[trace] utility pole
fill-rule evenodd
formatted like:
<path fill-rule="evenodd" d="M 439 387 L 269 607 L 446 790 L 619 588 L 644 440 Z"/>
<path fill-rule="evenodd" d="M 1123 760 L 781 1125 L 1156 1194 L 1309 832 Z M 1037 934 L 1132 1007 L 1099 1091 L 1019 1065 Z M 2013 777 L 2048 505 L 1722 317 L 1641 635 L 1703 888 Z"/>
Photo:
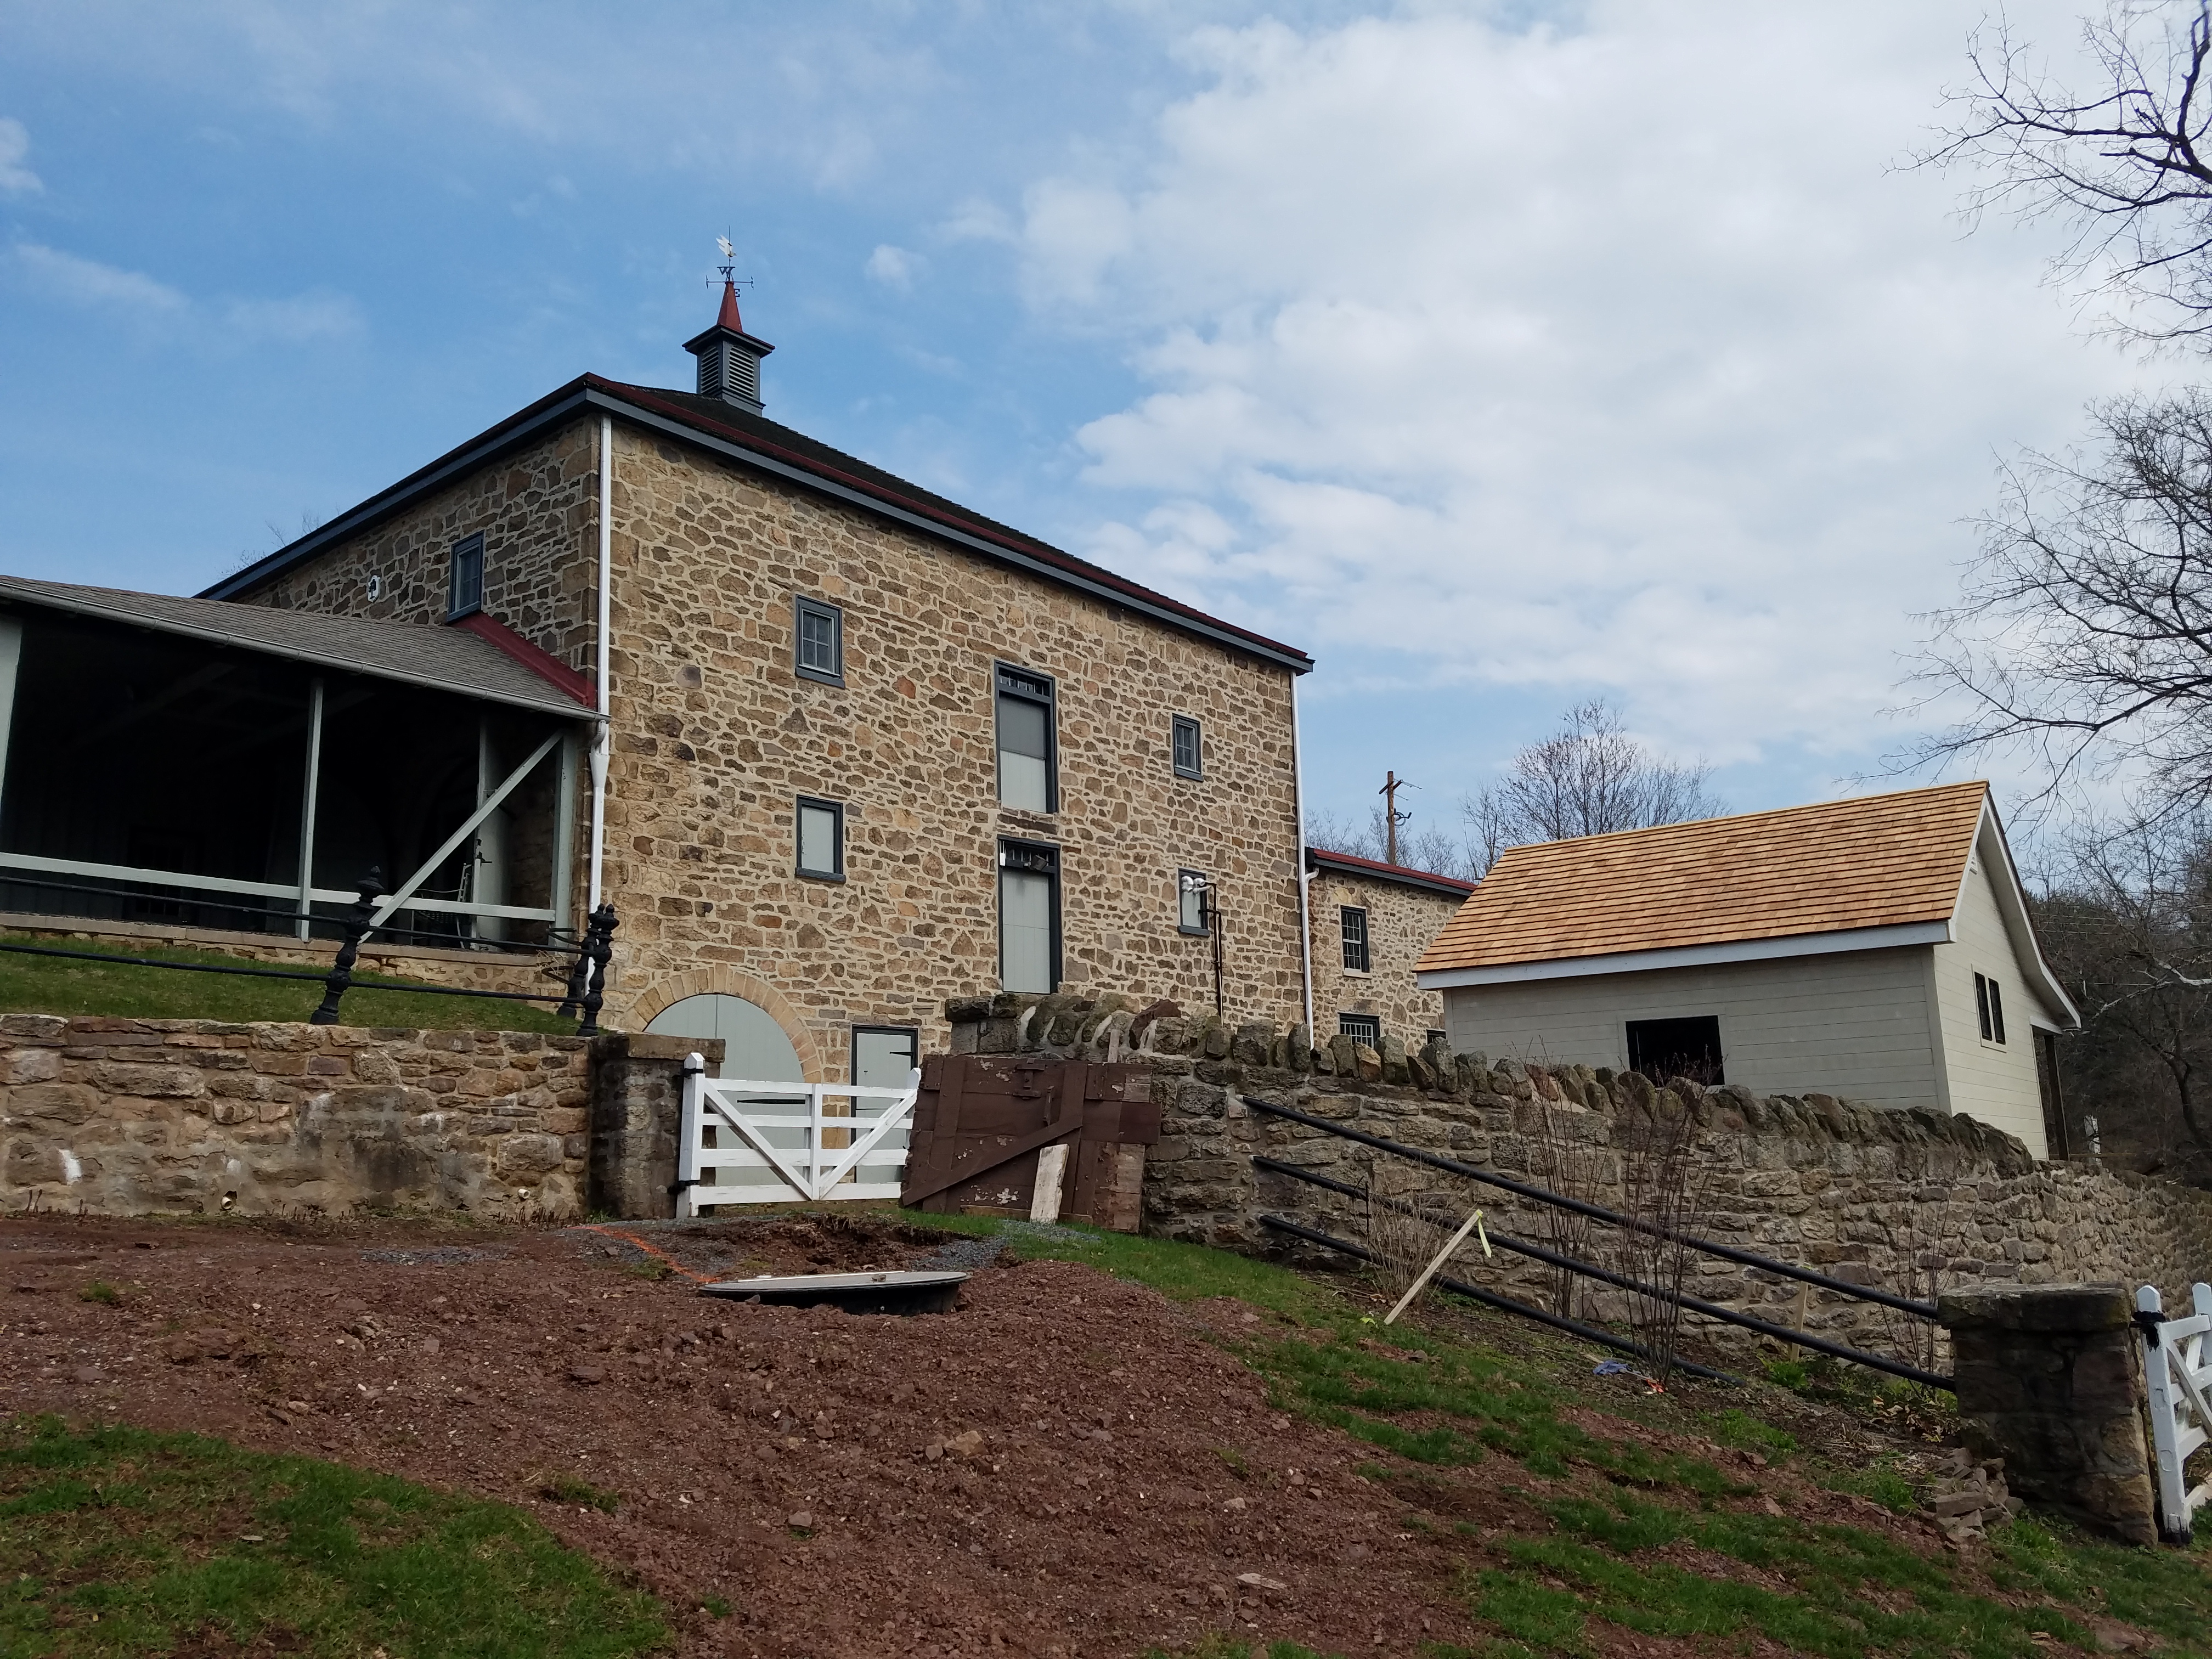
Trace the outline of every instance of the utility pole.
<path fill-rule="evenodd" d="M 1377 792 L 1386 799 L 1386 861 L 1394 866 L 1399 865 L 1398 830 L 1401 823 L 1410 820 L 1411 812 L 1401 813 L 1395 805 L 1396 792 L 1402 787 L 1416 787 L 1408 781 L 1396 779 L 1395 771 L 1386 772 L 1386 784 Z"/>

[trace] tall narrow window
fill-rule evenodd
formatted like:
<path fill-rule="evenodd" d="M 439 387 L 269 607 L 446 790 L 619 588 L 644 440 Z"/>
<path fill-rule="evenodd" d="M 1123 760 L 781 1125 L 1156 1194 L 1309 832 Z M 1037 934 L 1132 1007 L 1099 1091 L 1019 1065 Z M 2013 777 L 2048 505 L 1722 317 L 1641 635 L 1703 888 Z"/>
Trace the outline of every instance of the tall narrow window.
<path fill-rule="evenodd" d="M 453 621 L 477 612 L 483 608 L 484 568 L 484 536 L 479 532 L 453 545 L 449 570 L 449 599 L 447 621 Z"/>
<path fill-rule="evenodd" d="M 796 804 L 797 835 L 797 873 L 811 878 L 842 880 L 845 878 L 842 860 L 843 807 L 838 803 L 799 797 Z"/>
<path fill-rule="evenodd" d="M 834 684 L 843 684 L 842 613 L 837 607 L 811 599 L 796 599 L 796 672 L 802 677 Z"/>
<path fill-rule="evenodd" d="M 1202 735 L 1200 723 L 1195 718 L 1177 715 L 1171 719 L 1171 750 L 1173 770 L 1176 775 L 1194 779 L 1202 778 Z"/>
<path fill-rule="evenodd" d="M 1340 908 L 1343 967 L 1347 970 L 1362 973 L 1370 971 L 1368 914 L 1364 908 L 1346 906 Z"/>
<path fill-rule="evenodd" d="M 1059 853 L 1054 847 L 1009 841 L 1001 842 L 1000 853 L 1000 966 L 1002 988 L 1008 992 L 1051 992 L 1056 988 L 1060 970 L 1060 899 Z"/>
<path fill-rule="evenodd" d="M 1211 932 L 1209 898 L 1212 883 L 1202 872 L 1186 869 L 1177 872 L 1179 932 L 1188 934 L 1205 935 Z"/>
<path fill-rule="evenodd" d="M 1002 806 L 1045 814 L 1057 811 L 1054 741 L 1054 687 L 1051 678 L 1001 664 L 996 669 L 996 711 L 999 800 Z"/>
<path fill-rule="evenodd" d="M 1974 976 L 1978 1017 L 1981 1037 L 1985 1041 L 2004 1045 L 2006 1038 L 2000 986 L 1996 980 L 1978 973 Z"/>
<path fill-rule="evenodd" d="M 1340 1012 L 1339 1018 L 1339 1034 L 1352 1037 L 1355 1042 L 1379 1050 L 1382 1032 L 1379 1017 Z"/>

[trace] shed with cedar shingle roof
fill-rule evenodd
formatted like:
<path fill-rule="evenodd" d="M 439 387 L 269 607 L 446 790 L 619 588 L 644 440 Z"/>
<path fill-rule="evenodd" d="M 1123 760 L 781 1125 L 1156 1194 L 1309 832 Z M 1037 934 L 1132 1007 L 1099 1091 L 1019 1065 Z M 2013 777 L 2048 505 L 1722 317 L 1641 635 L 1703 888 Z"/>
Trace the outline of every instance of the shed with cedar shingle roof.
<path fill-rule="evenodd" d="M 2079 1016 L 2040 951 L 2018 874 L 1985 782 L 1976 781 L 1512 848 L 1503 854 L 1419 961 L 1419 984 L 1443 994 L 1447 1030 L 1457 1048 L 1727 1080 L 1760 1093 L 1825 1093 L 1877 1104 L 1967 1113 L 2019 1137 L 2039 1156 L 2064 1155 L 2063 1108 L 2057 1097 L 2051 1042 Z"/>

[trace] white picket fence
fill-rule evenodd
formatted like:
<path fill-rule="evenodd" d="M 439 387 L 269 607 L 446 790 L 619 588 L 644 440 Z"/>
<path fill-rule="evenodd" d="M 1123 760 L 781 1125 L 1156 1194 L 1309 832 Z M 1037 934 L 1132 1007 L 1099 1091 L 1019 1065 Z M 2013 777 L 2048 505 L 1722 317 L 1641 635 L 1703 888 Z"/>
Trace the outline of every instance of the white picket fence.
<path fill-rule="evenodd" d="M 2212 1440 L 2212 1403 L 2208 1403 L 2208 1388 L 2212 1388 L 2212 1364 L 2207 1364 L 2204 1350 L 2207 1334 L 2212 1332 L 2212 1286 L 2200 1282 L 2192 1287 L 2193 1313 L 2184 1317 L 2163 1318 L 2160 1291 L 2154 1285 L 2139 1288 L 2136 1303 L 2142 1331 L 2144 1374 L 2155 1456 L 2160 1532 L 2168 1542 L 2188 1543 L 2193 1513 L 2212 1493 L 2212 1482 L 2187 1486 L 2184 1472 L 2189 1457 Z"/>
<path fill-rule="evenodd" d="M 688 1218 L 707 1206 L 796 1201 L 896 1200 L 901 1189 L 921 1074 L 914 1070 L 902 1089 L 707 1078 L 702 1058 L 695 1053 L 685 1059 L 679 1136 L 677 1214 Z M 831 1101 L 845 1103 L 842 1112 L 830 1109 Z"/>

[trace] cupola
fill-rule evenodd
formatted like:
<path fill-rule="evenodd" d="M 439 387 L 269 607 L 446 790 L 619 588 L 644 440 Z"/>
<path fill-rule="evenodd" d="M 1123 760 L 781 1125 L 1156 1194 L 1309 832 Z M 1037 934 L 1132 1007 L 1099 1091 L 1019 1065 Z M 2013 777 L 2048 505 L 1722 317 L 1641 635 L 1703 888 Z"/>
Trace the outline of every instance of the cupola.
<path fill-rule="evenodd" d="M 764 410 L 760 394 L 759 362 L 775 348 L 744 332 L 740 317 L 735 283 L 726 270 L 720 313 L 714 325 L 686 343 L 685 349 L 697 358 L 697 393 L 702 397 L 720 399 L 757 415 Z"/>

